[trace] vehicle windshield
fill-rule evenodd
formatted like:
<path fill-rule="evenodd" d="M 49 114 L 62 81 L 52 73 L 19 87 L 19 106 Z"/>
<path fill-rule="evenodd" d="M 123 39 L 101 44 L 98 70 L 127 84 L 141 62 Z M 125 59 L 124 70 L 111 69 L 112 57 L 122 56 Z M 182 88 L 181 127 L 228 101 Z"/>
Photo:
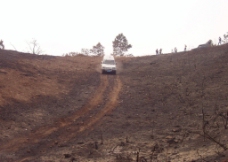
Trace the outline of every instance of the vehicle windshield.
<path fill-rule="evenodd" d="M 104 64 L 114 65 L 115 63 L 115 61 L 113 60 L 104 60 L 103 63 Z"/>

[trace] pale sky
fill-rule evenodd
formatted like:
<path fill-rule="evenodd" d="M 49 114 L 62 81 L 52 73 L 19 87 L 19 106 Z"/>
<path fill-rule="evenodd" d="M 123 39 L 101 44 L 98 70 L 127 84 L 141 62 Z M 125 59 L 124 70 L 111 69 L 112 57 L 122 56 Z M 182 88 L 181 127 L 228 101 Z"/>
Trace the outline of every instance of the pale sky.
<path fill-rule="evenodd" d="M 137 56 L 155 54 L 156 48 L 162 48 L 164 53 L 170 53 L 172 48 L 177 47 L 178 51 L 183 51 L 185 43 L 189 49 L 196 47 L 200 44 L 204 43 L 210 39 L 215 42 L 218 42 L 218 37 L 228 32 L 228 0 L 1 0 L 1 14 L 0 37 L 3 41 L 6 49 L 14 49 L 14 47 L 19 51 L 28 52 L 28 46 L 26 42 L 36 39 L 40 45 L 45 54 L 61 56 L 62 54 L 72 52 L 80 52 L 82 48 L 86 48 L 90 49 L 99 42 L 105 47 L 105 53 L 108 54 L 112 53 L 112 42 L 119 33 L 123 33 L 133 47 L 127 52 Z"/>

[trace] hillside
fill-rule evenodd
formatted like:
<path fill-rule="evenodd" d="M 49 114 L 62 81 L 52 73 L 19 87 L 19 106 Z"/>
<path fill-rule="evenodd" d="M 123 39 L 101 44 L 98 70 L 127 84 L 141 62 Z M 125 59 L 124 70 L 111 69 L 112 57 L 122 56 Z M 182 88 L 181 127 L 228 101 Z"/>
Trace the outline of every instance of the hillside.
<path fill-rule="evenodd" d="M 88 57 L 84 56 L 68 57 L 41 56 L 4 50 L 0 50 L 0 161 L 62 161 L 66 162 L 73 161 L 114 161 L 118 162 L 129 161 L 137 161 L 165 161 L 178 162 L 183 161 L 190 162 L 213 161 L 223 161 L 228 160 L 228 128 L 228 45 L 214 47 L 173 54 L 138 57 L 116 57 L 118 70 L 117 75 L 101 75 L 99 67 L 102 57 Z"/>

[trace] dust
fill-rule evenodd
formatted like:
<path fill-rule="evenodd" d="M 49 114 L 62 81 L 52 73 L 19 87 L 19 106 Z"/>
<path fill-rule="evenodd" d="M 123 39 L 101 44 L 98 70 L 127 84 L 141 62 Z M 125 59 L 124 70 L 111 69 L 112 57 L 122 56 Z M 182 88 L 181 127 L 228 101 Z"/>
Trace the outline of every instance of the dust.
<path fill-rule="evenodd" d="M 102 73 L 101 68 L 101 63 L 97 65 L 96 66 L 95 70 L 100 73 Z"/>
<path fill-rule="evenodd" d="M 123 63 L 119 61 L 117 63 L 116 61 L 117 70 L 117 74 L 121 74 L 121 73 L 123 69 Z"/>

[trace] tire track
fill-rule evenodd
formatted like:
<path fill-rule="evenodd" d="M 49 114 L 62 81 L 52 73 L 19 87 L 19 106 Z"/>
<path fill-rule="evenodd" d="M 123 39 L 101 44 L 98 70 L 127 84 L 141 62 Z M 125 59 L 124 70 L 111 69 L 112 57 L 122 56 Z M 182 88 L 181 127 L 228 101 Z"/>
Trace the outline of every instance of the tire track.
<path fill-rule="evenodd" d="M 76 112 L 71 116 L 67 118 L 63 118 L 56 122 L 55 123 L 54 125 L 41 127 L 36 130 L 35 132 L 31 133 L 27 136 L 19 137 L 20 138 L 15 138 L 8 142 L 7 144 L 3 145 L 0 146 L 0 152 L 7 151 L 16 151 L 24 146 L 28 145 L 29 144 L 33 144 L 37 143 L 42 139 L 50 135 L 54 132 L 55 132 L 64 127 L 66 127 L 74 122 L 82 116 L 85 115 L 97 105 L 102 102 L 102 100 L 103 94 L 106 89 L 108 85 L 108 83 L 107 76 L 100 75 L 100 84 L 93 97 L 89 102 L 78 111 Z M 32 139 L 31 141 L 28 139 Z"/>
<path fill-rule="evenodd" d="M 84 131 L 89 130 L 98 122 L 107 114 L 109 113 L 116 107 L 118 99 L 119 94 L 120 90 L 121 92 L 122 84 L 118 76 L 115 77 L 114 82 L 113 89 L 110 91 L 109 89 L 108 98 L 111 99 L 107 101 L 101 110 L 100 110 L 94 115 L 92 117 L 88 116 L 87 115 L 87 119 L 83 122 L 84 123 L 80 126 L 71 125 L 70 129 L 69 131 L 65 133 L 60 135 L 58 138 L 59 141 L 64 138 L 64 140 L 62 144 L 66 143 L 77 136 L 79 134 Z"/>
<path fill-rule="evenodd" d="M 23 153 L 27 148 L 31 148 L 35 153 L 34 155 L 23 154 L 16 160 L 21 162 L 35 160 L 35 155 L 39 157 L 47 155 L 48 151 L 50 151 L 50 147 L 55 146 L 54 141 L 58 141 L 58 145 L 65 144 L 82 133 L 87 130 L 90 131 L 93 126 L 101 120 L 104 116 L 112 111 L 116 107 L 118 99 L 119 93 L 121 91 L 122 85 L 119 76 L 115 76 L 101 75 L 100 78 L 100 84 L 93 96 L 86 105 L 72 115 L 64 119 L 61 119 L 51 126 L 42 127 L 38 129 L 33 133 L 27 136 L 21 137 L 14 139 L 7 144 L 0 146 L 0 152 L 13 152 L 11 151 L 17 152 L 21 149 Z M 80 118 L 84 119 L 82 124 L 80 125 L 75 124 L 76 122 L 81 120 Z M 91 118 L 90 113 L 94 110 L 96 113 Z M 105 103 L 104 99 L 106 93 L 108 98 L 109 99 Z M 42 140 L 51 138 L 52 140 L 47 142 Z M 97 108 L 99 104 L 103 105 L 101 109 Z M 110 79 L 114 80 L 113 84 L 110 83 Z"/>
<path fill-rule="evenodd" d="M 117 75 L 117 79 L 115 80 L 113 91 L 112 90 L 109 94 L 109 99 L 111 99 L 107 102 L 102 110 L 92 118 L 90 120 L 86 121 L 84 125 L 80 127 L 78 132 L 81 132 L 87 129 L 90 129 L 92 125 L 93 126 L 96 123 L 105 115 L 114 109 L 117 104 L 118 97 L 120 90 L 121 92 L 122 84 L 118 76 Z"/>

